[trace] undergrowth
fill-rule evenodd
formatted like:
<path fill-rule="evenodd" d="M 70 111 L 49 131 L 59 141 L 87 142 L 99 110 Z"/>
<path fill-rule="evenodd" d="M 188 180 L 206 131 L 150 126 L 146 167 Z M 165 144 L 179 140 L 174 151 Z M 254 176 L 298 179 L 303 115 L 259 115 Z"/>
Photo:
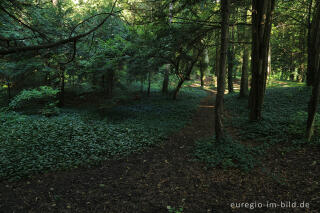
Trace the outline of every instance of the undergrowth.
<path fill-rule="evenodd" d="M 8 111 L 4 113 L 0 113 L 0 179 L 17 179 L 37 173 L 52 170 L 64 169 L 72 167 L 84 166 L 97 164 L 102 161 L 112 158 L 119 158 L 134 152 L 140 151 L 146 147 L 159 144 L 171 133 L 182 127 L 189 121 L 201 98 L 206 97 L 206 92 L 202 90 L 191 88 L 183 88 L 177 101 L 168 100 L 166 97 L 158 96 L 152 97 L 126 105 L 113 107 L 104 118 L 98 119 L 94 113 L 87 111 L 80 112 L 74 111 L 63 112 L 58 116 L 48 118 L 40 115 L 24 115 L 16 112 Z"/>
<path fill-rule="evenodd" d="M 214 138 L 208 138 L 200 140 L 196 143 L 196 150 L 195 155 L 198 160 L 205 162 L 209 166 L 219 166 L 223 168 L 239 168 L 245 171 L 249 171 L 259 162 L 258 158 L 265 153 L 270 146 L 277 145 L 282 145 L 279 149 L 282 153 L 297 149 L 302 146 L 307 145 L 320 145 L 319 129 L 320 125 L 319 112 L 316 116 L 315 129 L 315 134 L 310 143 L 305 138 L 305 130 L 307 115 L 307 103 L 310 96 L 310 89 L 306 87 L 294 87 L 280 88 L 267 88 L 263 110 L 263 119 L 259 122 L 250 122 L 248 119 L 249 112 L 247 99 L 238 99 L 238 93 L 228 94 L 225 98 L 225 108 L 231 116 L 225 120 L 225 125 L 237 131 L 232 134 L 232 138 L 227 136 L 224 142 L 216 143 Z"/>

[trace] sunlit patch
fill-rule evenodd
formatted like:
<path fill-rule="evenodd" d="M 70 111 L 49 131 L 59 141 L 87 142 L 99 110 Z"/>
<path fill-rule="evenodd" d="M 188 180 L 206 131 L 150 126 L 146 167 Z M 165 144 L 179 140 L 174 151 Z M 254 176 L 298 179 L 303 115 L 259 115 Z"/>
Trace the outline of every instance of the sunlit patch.
<path fill-rule="evenodd" d="M 72 0 L 74 4 L 79 4 L 83 2 L 84 3 L 88 2 L 86 1 L 88 0 Z"/>

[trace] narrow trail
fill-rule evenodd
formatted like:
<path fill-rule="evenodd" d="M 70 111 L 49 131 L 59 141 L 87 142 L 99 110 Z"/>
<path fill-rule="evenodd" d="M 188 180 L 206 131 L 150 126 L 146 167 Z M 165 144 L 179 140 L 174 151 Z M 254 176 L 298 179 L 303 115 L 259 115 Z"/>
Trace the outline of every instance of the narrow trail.
<path fill-rule="evenodd" d="M 214 127 L 214 96 L 211 91 L 208 96 L 202 100 L 198 109 L 194 115 L 191 123 L 170 137 L 163 145 L 149 149 L 141 153 L 133 154 L 123 159 L 109 161 L 97 168 L 85 169 L 77 169 L 63 172 L 51 173 L 35 177 L 31 180 L 10 184 L 4 187 L 0 185 L 1 194 L 7 197 L 0 197 L 5 204 L 0 205 L 0 212 L 12 212 L 16 211 L 37 212 L 130 212 L 168 212 L 167 206 L 184 208 L 184 212 L 204 212 L 211 211 L 208 200 L 215 200 L 215 190 L 206 176 L 205 172 L 200 164 L 192 161 L 195 140 L 207 136 L 213 135 Z"/>

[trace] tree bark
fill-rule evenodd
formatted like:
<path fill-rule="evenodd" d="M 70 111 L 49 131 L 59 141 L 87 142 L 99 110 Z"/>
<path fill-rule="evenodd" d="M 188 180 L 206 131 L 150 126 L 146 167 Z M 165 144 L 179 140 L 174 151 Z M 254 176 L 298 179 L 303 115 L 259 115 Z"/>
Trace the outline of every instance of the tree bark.
<path fill-rule="evenodd" d="M 240 92 L 239 97 L 241 98 L 248 97 L 249 92 L 248 89 L 248 73 L 249 63 L 249 45 L 247 44 L 243 44 L 243 53 L 241 77 L 240 88 Z M 245 40 L 249 37 L 246 29 L 244 27 L 243 33 L 242 31 L 243 36 L 243 40 Z M 247 14 L 248 8 L 246 8 L 244 14 L 244 23 L 247 23 Z"/>
<path fill-rule="evenodd" d="M 269 45 L 271 30 L 272 15 L 274 8 L 275 0 L 253 0 L 252 4 L 253 8 L 252 21 L 252 59 L 251 63 L 252 71 L 252 77 L 250 94 L 249 101 L 249 106 L 250 110 L 249 119 L 252 121 L 257 121 L 261 120 L 262 112 L 262 105 L 263 105 L 266 86 L 267 73 L 268 61 L 268 53 Z"/>
<path fill-rule="evenodd" d="M 201 86 L 203 89 L 204 85 L 204 69 L 203 65 L 200 65 L 200 80 Z"/>
<path fill-rule="evenodd" d="M 177 99 L 177 95 L 185 80 L 186 79 L 180 79 L 178 84 L 176 88 L 173 93 L 173 100 L 176 100 Z"/>
<path fill-rule="evenodd" d="M 114 81 L 114 69 L 113 71 L 112 69 L 108 71 L 107 76 L 107 95 L 108 97 L 112 97 L 113 93 Z"/>
<path fill-rule="evenodd" d="M 65 102 L 65 97 L 64 99 L 65 95 L 65 69 L 64 67 L 60 67 L 60 87 L 59 100 L 59 104 L 57 104 L 61 107 L 64 106 Z"/>
<path fill-rule="evenodd" d="M 162 87 L 162 92 L 163 94 L 167 94 L 168 92 L 169 78 L 170 64 L 165 65 L 167 66 L 165 70 L 163 82 Z"/>
<path fill-rule="evenodd" d="M 228 54 L 228 92 L 231 93 L 233 92 L 233 79 L 234 59 L 234 45 L 232 44 L 229 45 L 227 56 Z M 232 27 L 231 40 L 234 40 L 234 30 Z"/>
<path fill-rule="evenodd" d="M 312 94 L 309 103 L 308 114 L 307 125 L 306 134 L 308 141 L 310 141 L 312 137 L 313 133 L 314 123 L 317 110 L 318 106 L 320 90 L 320 74 L 319 70 L 320 66 L 320 32 L 315 32 L 311 34 L 317 38 L 312 38 L 312 40 L 316 42 L 312 44 L 315 46 L 313 59 L 314 61 L 312 67 L 315 70 L 311 70 L 314 74 L 315 78 L 313 82 Z M 316 11 L 315 18 L 320 18 L 319 13 L 320 15 L 320 3 L 317 3 L 317 7 Z M 320 21 L 318 20 L 313 20 L 315 24 L 314 24 L 313 28 L 318 29 L 320 28 Z"/>
<path fill-rule="evenodd" d="M 313 69 L 312 65 L 313 57 L 313 45 L 311 39 L 312 24 L 311 20 L 312 12 L 312 8 L 313 0 L 309 0 L 308 14 L 307 19 L 308 28 L 307 37 L 307 52 L 308 54 L 307 63 L 308 61 L 307 66 L 306 80 L 307 86 L 312 86 L 313 80 Z"/>
<path fill-rule="evenodd" d="M 221 39 L 220 58 L 219 63 L 220 61 L 218 80 L 217 91 L 215 109 L 215 129 L 216 139 L 217 143 L 222 141 L 224 137 L 223 130 L 223 121 L 222 123 L 223 109 L 224 94 L 225 84 L 226 62 L 226 53 L 228 48 L 229 36 L 228 27 L 229 29 L 229 18 L 230 0 L 221 0 L 221 14 L 222 18 L 221 29 Z"/>
<path fill-rule="evenodd" d="M 7 82 L 7 90 L 8 104 L 10 103 L 11 97 L 11 87 L 9 79 Z"/>
<path fill-rule="evenodd" d="M 148 74 L 148 83 L 147 96 L 149 97 L 150 96 L 151 84 L 151 71 L 149 71 Z"/>

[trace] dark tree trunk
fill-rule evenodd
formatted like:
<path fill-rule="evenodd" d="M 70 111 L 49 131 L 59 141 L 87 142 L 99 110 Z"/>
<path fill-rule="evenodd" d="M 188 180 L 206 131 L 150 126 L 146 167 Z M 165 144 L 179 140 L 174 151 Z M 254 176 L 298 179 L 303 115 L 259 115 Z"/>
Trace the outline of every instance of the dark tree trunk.
<path fill-rule="evenodd" d="M 247 97 L 249 93 L 248 88 L 248 80 L 249 72 L 248 74 L 249 62 L 249 49 L 248 45 L 244 45 L 243 56 L 242 70 L 241 75 L 240 92 L 240 97 Z"/>
<path fill-rule="evenodd" d="M 220 64 L 219 65 L 220 61 L 220 53 L 218 45 L 216 48 L 216 57 L 215 70 L 215 74 L 218 79 L 219 72 L 220 68 L 219 70 Z"/>
<path fill-rule="evenodd" d="M 201 54 L 203 50 L 204 49 L 199 50 L 195 50 L 194 48 L 193 52 L 192 61 L 188 63 L 188 62 L 186 63 L 184 67 L 185 71 L 184 70 L 183 76 L 180 77 L 180 80 L 174 92 L 173 93 L 173 100 L 176 100 L 177 96 L 178 93 L 181 87 L 185 80 L 190 80 L 190 76 L 194 66 L 198 60 L 198 59 Z M 178 66 L 177 65 L 176 70 L 180 67 Z M 194 52 L 197 51 L 197 53 Z"/>
<path fill-rule="evenodd" d="M 163 82 L 162 87 L 162 92 L 163 94 L 167 94 L 168 93 L 169 77 L 170 64 L 168 64 L 166 69 L 165 70 Z"/>
<path fill-rule="evenodd" d="M 112 97 L 113 95 L 114 79 L 114 70 L 109 70 L 107 74 L 107 95 L 108 97 Z"/>
<path fill-rule="evenodd" d="M 243 44 L 243 55 L 241 75 L 240 90 L 240 92 L 239 97 L 242 98 L 247 97 L 249 93 L 248 88 L 248 80 L 249 72 L 248 74 L 249 64 L 249 48 L 248 44 Z M 244 27 L 242 34 L 243 40 L 245 40 L 249 37 L 246 29 Z M 244 17 L 243 19 L 244 23 L 247 23 L 247 14 L 248 8 L 246 8 L 244 13 Z"/>
<path fill-rule="evenodd" d="M 60 87 L 59 100 L 59 104 L 57 104 L 61 107 L 64 106 L 65 102 L 65 69 L 64 67 L 60 67 Z"/>
<path fill-rule="evenodd" d="M 182 86 L 184 82 L 184 79 L 180 79 L 180 80 L 176 88 L 173 93 L 173 100 L 176 100 L 177 96 L 178 93 Z"/>
<path fill-rule="evenodd" d="M 318 106 L 320 89 L 320 74 L 319 70 L 320 66 L 320 32 L 315 32 L 317 33 L 312 33 L 312 36 L 316 36 L 316 38 L 310 38 L 316 43 L 313 43 L 314 47 L 314 56 L 313 68 L 312 72 L 314 73 L 315 78 L 313 82 L 312 94 L 309 103 L 308 114 L 307 125 L 306 134 L 308 141 L 310 141 L 313 134 L 313 130 L 315 118 Z M 317 3 L 315 18 L 320 18 L 320 3 Z M 316 29 L 320 29 L 320 21 L 314 20 L 314 26 L 312 26 Z"/>
<path fill-rule="evenodd" d="M 9 79 L 7 82 L 7 91 L 8 103 L 10 103 L 11 97 L 11 87 Z"/>
<path fill-rule="evenodd" d="M 228 50 L 227 57 L 228 55 L 228 92 L 231 93 L 233 92 L 233 77 L 234 61 L 234 57 L 235 59 L 234 52 L 234 45 L 232 44 L 230 44 Z M 234 40 L 234 29 L 232 28 L 231 36 L 231 40 Z"/>
<path fill-rule="evenodd" d="M 252 4 L 254 13 L 252 15 L 252 62 L 251 60 L 252 68 L 252 77 L 250 94 L 249 101 L 249 106 L 250 110 L 249 119 L 252 121 L 257 121 L 261 120 L 262 112 L 262 104 L 263 106 L 265 92 L 267 75 L 268 59 L 268 53 L 270 37 L 271 29 L 272 15 L 274 8 L 275 0 L 253 0 Z"/>
<path fill-rule="evenodd" d="M 103 92 L 104 94 L 106 92 L 105 81 L 105 75 L 102 75 L 101 84 L 102 84 Z"/>
<path fill-rule="evenodd" d="M 143 77 L 141 77 L 140 82 L 140 92 L 143 93 L 144 82 Z"/>
<path fill-rule="evenodd" d="M 223 131 L 223 124 L 222 120 L 223 114 L 223 106 L 224 96 L 225 84 L 226 62 L 226 55 L 228 47 L 229 34 L 228 30 L 229 26 L 229 16 L 230 0 L 222 0 L 221 5 L 221 14 L 222 18 L 221 29 L 221 39 L 220 58 L 220 62 L 218 79 L 217 92 L 216 98 L 215 113 L 215 127 L 216 141 L 219 142 L 223 139 L 224 136 Z"/>
<path fill-rule="evenodd" d="M 201 87 L 204 87 L 204 67 L 202 66 L 200 66 L 200 75 Z"/>
<path fill-rule="evenodd" d="M 313 69 L 312 65 L 313 57 L 313 44 L 311 40 L 312 23 L 311 20 L 312 12 L 312 8 L 313 0 L 309 0 L 309 4 L 307 20 L 308 27 L 307 38 L 307 52 L 308 54 L 307 65 L 306 82 L 308 86 L 312 86 L 313 80 Z"/>
<path fill-rule="evenodd" d="M 148 75 L 148 83 L 147 96 L 149 97 L 150 96 L 151 82 L 151 73 L 149 70 Z"/>

